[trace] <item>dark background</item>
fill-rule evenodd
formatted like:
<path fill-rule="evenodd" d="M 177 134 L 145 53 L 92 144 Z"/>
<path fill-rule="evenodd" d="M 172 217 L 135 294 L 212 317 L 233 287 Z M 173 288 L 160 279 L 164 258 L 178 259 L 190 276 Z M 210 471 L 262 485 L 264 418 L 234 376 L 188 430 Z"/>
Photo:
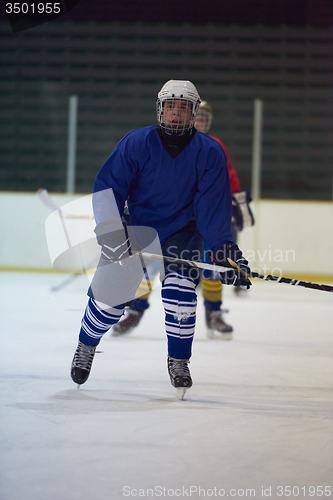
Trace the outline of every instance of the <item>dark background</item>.
<path fill-rule="evenodd" d="M 207 23 L 232 24 L 299 25 L 325 26 L 333 24 L 333 2 L 326 0 L 212 0 L 205 1 L 201 0 L 123 0 L 119 2 L 104 0 L 93 1 L 89 0 L 80 0 L 67 17 L 77 21 L 88 21 L 95 20 L 100 22 L 111 21 L 127 22 L 172 23 L 188 23 L 203 24 Z M 70 0 L 66 3 L 67 7 L 71 4 Z M 73 5 L 77 2 L 74 0 Z"/>
<path fill-rule="evenodd" d="M 333 2 L 324 0 L 294 1 L 245 0 L 219 1 L 142 1 L 124 0 L 120 2 L 82 0 L 69 11 L 70 1 L 62 2 L 66 15 L 40 26 L 14 33 L 1 2 L 0 45 L 1 50 L 0 111 L 0 132 L 1 136 L 0 175 L 0 190 L 34 191 L 41 187 L 60 192 L 65 191 L 66 177 L 68 103 L 69 96 L 75 94 L 79 97 L 76 192 L 91 192 L 95 175 L 116 144 L 129 130 L 156 123 L 155 102 L 157 92 L 168 79 L 190 79 L 196 85 L 202 98 L 211 101 L 214 113 L 212 134 L 220 137 L 226 144 L 244 189 L 251 186 L 253 100 L 260 97 L 264 103 L 262 196 L 268 198 L 282 198 L 324 200 L 332 200 L 333 121 L 332 72 L 333 38 Z"/>

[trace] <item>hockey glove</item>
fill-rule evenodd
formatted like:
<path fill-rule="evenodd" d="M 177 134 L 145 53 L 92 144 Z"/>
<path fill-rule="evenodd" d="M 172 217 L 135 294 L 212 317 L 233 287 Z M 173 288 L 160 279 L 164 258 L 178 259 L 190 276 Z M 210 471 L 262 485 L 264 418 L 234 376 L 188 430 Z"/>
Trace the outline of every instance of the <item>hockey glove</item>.
<path fill-rule="evenodd" d="M 131 254 L 131 246 L 126 225 L 120 222 L 112 220 L 101 221 L 96 227 L 95 230 L 99 244 L 102 248 L 102 258 L 109 260 L 111 262 L 117 262 L 130 256 Z"/>
<path fill-rule="evenodd" d="M 232 198 L 232 222 L 235 226 L 238 231 L 242 231 L 243 228 L 254 225 L 254 218 L 249 204 L 252 200 L 249 191 L 242 191 L 240 192 L 233 193 Z"/>
<path fill-rule="evenodd" d="M 228 271 L 221 273 L 221 282 L 224 284 L 238 286 L 244 289 L 249 289 L 252 284 L 248 278 L 251 272 L 247 261 L 244 257 L 241 250 L 239 248 L 236 243 L 230 243 L 222 247 L 211 253 L 210 257 L 211 261 L 221 266 L 230 267 L 230 271 Z"/>

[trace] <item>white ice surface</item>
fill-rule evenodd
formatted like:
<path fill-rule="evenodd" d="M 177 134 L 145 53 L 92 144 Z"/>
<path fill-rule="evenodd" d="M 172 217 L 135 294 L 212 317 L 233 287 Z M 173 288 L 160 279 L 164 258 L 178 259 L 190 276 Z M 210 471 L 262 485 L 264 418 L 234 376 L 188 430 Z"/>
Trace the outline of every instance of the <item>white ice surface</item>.
<path fill-rule="evenodd" d="M 46 274 L 1 273 L 1 459 L 0 500 L 116 500 L 124 498 L 221 498 L 223 493 L 232 498 L 264 498 L 262 486 L 271 498 L 319 499 L 309 487 L 333 486 L 333 294 L 273 283 L 255 282 L 249 292 L 238 298 L 230 287 L 224 289 L 224 306 L 230 310 L 225 319 L 234 326 L 234 339 L 230 342 L 206 339 L 201 291 L 199 297 L 197 328 L 190 367 L 194 386 L 186 392 L 186 401 L 178 401 L 169 381 L 166 366 L 166 343 L 159 287 L 151 295 L 151 305 L 138 328 L 130 334 L 120 337 L 105 336 L 99 347 L 103 354 L 96 354 L 90 378 L 78 391 L 69 376 L 71 360 L 76 347 L 79 325 L 86 302 L 86 278 L 81 276 L 56 293 L 49 289 L 64 279 L 66 275 Z M 299 486 L 291 497 L 279 494 L 278 486 Z"/>

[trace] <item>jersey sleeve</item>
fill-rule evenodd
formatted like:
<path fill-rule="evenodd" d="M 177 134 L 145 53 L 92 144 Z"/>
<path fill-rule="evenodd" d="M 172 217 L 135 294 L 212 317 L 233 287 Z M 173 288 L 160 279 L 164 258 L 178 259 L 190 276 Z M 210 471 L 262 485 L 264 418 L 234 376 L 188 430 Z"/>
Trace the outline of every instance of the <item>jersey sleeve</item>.
<path fill-rule="evenodd" d="M 104 164 L 97 175 L 94 183 L 93 206 L 96 223 L 112 218 L 113 219 L 119 219 L 123 214 L 125 203 L 129 193 L 131 184 L 136 174 L 137 165 L 131 153 L 135 150 L 135 140 L 134 142 L 131 131 L 118 144 L 108 159 Z"/>
<path fill-rule="evenodd" d="M 213 250 L 217 249 L 232 240 L 231 227 L 232 205 L 232 200 L 229 175 L 227 165 L 227 159 L 223 150 L 215 147 L 210 150 L 207 160 L 207 166 L 202 176 L 198 181 L 198 190 L 194 202 L 194 210 L 198 228 L 205 241 L 209 246 Z"/>

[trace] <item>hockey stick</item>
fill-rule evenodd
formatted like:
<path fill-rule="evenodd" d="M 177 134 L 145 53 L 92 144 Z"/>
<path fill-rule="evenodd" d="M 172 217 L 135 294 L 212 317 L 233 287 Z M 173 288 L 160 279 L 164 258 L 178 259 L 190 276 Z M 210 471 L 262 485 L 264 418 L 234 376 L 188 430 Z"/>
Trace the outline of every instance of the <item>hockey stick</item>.
<path fill-rule="evenodd" d="M 252 278 L 256 278 L 262 280 L 288 284 L 294 286 L 298 286 L 329 292 L 333 292 L 333 286 L 299 280 L 292 278 L 263 274 L 253 272 L 247 277 Z M 177 258 L 161 256 L 144 252 L 141 252 L 143 256 L 153 260 L 164 260 L 164 261 L 192 268 L 198 268 L 222 273 L 231 269 L 223 266 L 222 266 Z M 229 261 L 232 266 L 237 268 L 237 265 L 229 259 Z"/>
<path fill-rule="evenodd" d="M 65 287 L 77 278 L 77 277 L 82 276 L 82 273 L 74 273 L 57 285 L 56 285 L 50 288 L 52 292 L 56 292 L 60 290 Z"/>
<path fill-rule="evenodd" d="M 70 214 L 65 213 L 60 206 L 56 204 L 49 194 L 47 190 L 43 188 L 39 188 L 36 193 L 39 198 L 43 203 L 46 206 L 53 211 L 58 211 L 61 218 L 74 219 L 92 219 L 95 217 L 92 215 L 82 216 Z M 83 274 L 81 273 L 72 273 L 70 276 L 57 285 L 51 287 L 51 291 L 55 292 L 60 290 L 65 287 L 77 278 Z"/>
<path fill-rule="evenodd" d="M 63 211 L 61 207 L 54 202 L 46 189 L 42 188 L 39 188 L 36 193 L 39 198 L 47 207 L 53 211 L 54 211 L 56 210 L 60 212 L 63 218 L 76 219 L 94 219 L 94 215 L 81 215 L 69 214 Z"/>
<path fill-rule="evenodd" d="M 256 278 L 262 280 L 288 284 L 294 286 L 299 286 L 307 288 L 329 292 L 333 292 L 333 286 L 300 280 L 267 274 L 263 274 L 252 272 L 249 278 Z M 179 265 L 183 265 L 188 267 L 204 269 L 221 273 L 231 269 L 229 268 L 206 263 L 198 262 L 176 258 L 157 255 L 145 252 L 137 252 L 150 259 L 155 260 L 161 260 Z M 43 189 L 38 189 L 37 194 L 44 203 L 53 210 L 58 210 L 62 212 L 60 207 L 52 200 L 47 190 Z M 63 218 L 93 218 L 93 216 L 74 216 L 63 214 Z M 231 261 L 230 262 L 235 268 L 235 264 Z M 74 273 L 73 278 L 77 275 Z"/>
<path fill-rule="evenodd" d="M 40 200 L 50 209 L 54 211 L 55 210 L 60 210 L 61 212 L 61 209 L 51 198 L 47 190 L 43 188 L 39 188 L 36 193 Z"/>

